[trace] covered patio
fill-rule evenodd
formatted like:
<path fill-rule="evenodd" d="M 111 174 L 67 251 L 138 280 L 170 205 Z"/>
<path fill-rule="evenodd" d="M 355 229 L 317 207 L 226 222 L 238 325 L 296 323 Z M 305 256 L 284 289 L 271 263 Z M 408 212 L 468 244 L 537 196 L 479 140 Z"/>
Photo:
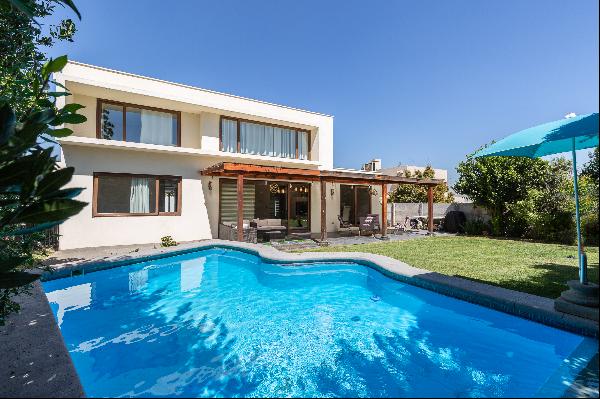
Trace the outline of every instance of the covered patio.
<path fill-rule="evenodd" d="M 232 213 L 236 226 L 244 226 L 244 207 L 248 205 L 247 194 L 245 198 L 244 190 L 253 189 L 247 182 L 259 180 L 270 186 L 271 193 L 284 193 L 286 188 L 290 193 L 294 189 L 306 194 L 308 210 L 316 205 L 311 203 L 310 191 L 303 184 L 310 188 L 314 184 L 318 184 L 320 195 L 319 213 L 320 219 L 320 229 L 319 240 L 323 242 L 327 241 L 327 193 L 327 183 L 335 183 L 351 185 L 351 187 L 363 186 L 369 188 L 369 192 L 375 192 L 374 187 L 380 188 L 381 198 L 381 233 L 382 239 L 387 239 L 387 207 L 388 185 L 393 184 L 414 184 L 426 186 L 428 194 L 428 221 L 427 228 L 429 233 L 433 233 L 433 187 L 444 182 L 439 179 L 423 179 L 392 176 L 369 172 L 341 169 L 327 170 L 292 168 L 227 162 L 222 162 L 206 168 L 200 171 L 202 176 L 210 176 L 229 179 L 232 185 L 235 180 L 235 200 Z M 292 194 L 286 196 L 288 216 L 294 206 L 291 202 Z M 236 241 L 244 241 L 244 229 L 237 229 Z M 283 188 L 269 182 L 285 182 Z M 298 227 L 303 227 L 303 218 L 299 217 Z M 223 214 L 223 209 L 219 209 L 219 222 Z M 310 234 L 310 216 L 306 222 Z M 291 232 L 291 226 L 286 226 L 287 233 Z M 354 214 L 356 220 L 356 208 Z M 310 215 L 310 211 L 305 212 Z"/>

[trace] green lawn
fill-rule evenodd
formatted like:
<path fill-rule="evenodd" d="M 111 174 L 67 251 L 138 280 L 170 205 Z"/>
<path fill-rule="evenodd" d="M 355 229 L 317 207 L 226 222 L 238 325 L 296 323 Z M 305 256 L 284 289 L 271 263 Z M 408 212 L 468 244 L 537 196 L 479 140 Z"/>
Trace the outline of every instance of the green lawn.
<path fill-rule="evenodd" d="M 353 252 L 366 252 L 384 255 L 403 261 L 412 266 L 449 275 L 457 276 L 551 298 L 557 298 L 565 288 L 566 280 L 579 279 L 576 258 L 577 250 L 575 246 L 537 243 L 513 240 L 458 236 L 456 237 L 431 237 L 402 241 L 319 248 L 315 251 L 334 252 L 344 251 Z M 588 272 L 590 281 L 598 282 L 598 273 L 599 255 L 598 248 L 586 248 L 588 259 Z"/>

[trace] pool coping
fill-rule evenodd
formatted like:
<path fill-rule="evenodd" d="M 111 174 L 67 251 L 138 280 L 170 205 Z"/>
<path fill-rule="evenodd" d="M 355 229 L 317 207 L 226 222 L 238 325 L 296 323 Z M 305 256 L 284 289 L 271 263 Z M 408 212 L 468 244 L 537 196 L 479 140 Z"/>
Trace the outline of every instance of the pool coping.
<path fill-rule="evenodd" d="M 226 248 L 243 251 L 260 257 L 268 263 L 292 264 L 302 262 L 354 262 L 372 268 L 393 279 L 472 303 L 510 314 L 581 335 L 599 338 L 599 325 L 593 321 L 554 310 L 554 299 L 547 298 L 495 286 L 454 276 L 450 276 L 413 267 L 401 261 L 382 255 L 359 252 L 313 252 L 293 253 L 283 252 L 266 245 L 213 239 L 200 242 L 182 244 L 176 247 L 149 249 L 124 255 L 109 256 L 99 260 L 95 259 L 88 261 L 54 265 L 54 271 L 42 271 L 42 280 L 46 281 L 147 261 L 180 255 L 212 248 Z"/>
<path fill-rule="evenodd" d="M 39 281 L 35 281 L 27 294 L 20 294 L 13 299 L 21 306 L 20 312 L 11 314 L 7 319 L 5 325 L 0 327 L 0 357 L 3 361 L 0 367 L 0 397 L 23 398 L 50 397 L 54 398 L 85 397 L 83 388 L 44 291 Z"/>

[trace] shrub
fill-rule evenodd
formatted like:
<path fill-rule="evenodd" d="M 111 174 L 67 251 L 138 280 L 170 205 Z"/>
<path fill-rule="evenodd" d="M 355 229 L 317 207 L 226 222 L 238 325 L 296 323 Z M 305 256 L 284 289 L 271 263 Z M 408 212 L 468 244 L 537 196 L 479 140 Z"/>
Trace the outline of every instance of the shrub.
<path fill-rule="evenodd" d="M 581 225 L 583 240 L 585 245 L 590 246 L 596 246 L 600 245 L 599 232 L 599 224 L 598 213 L 584 215 L 581 220 Z"/>
<path fill-rule="evenodd" d="M 576 230 L 574 218 L 574 212 L 572 208 L 572 202 L 569 197 L 558 198 L 554 195 L 549 195 L 548 192 L 540 190 L 530 190 L 526 198 L 514 204 L 509 204 L 506 216 L 506 224 L 510 229 L 506 231 L 510 236 L 527 238 L 570 245 L 574 243 L 576 238 Z"/>
<path fill-rule="evenodd" d="M 465 234 L 470 235 L 486 235 L 490 232 L 491 228 L 490 224 L 479 217 L 478 219 L 468 220 L 464 223 L 463 229 Z"/>
<path fill-rule="evenodd" d="M 163 247 L 167 247 L 176 246 L 179 244 L 170 236 L 165 236 L 161 237 L 161 246 Z"/>

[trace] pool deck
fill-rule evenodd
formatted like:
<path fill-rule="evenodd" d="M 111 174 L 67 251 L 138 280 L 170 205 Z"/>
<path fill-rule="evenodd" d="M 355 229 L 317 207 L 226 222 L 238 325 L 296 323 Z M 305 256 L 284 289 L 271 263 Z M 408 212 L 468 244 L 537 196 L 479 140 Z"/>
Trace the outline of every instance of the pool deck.
<path fill-rule="evenodd" d="M 385 256 L 366 253 L 289 253 L 280 251 L 270 246 L 219 240 L 209 240 L 196 242 L 183 243 L 174 247 L 162 248 L 157 244 L 96 248 L 88 248 L 58 252 L 46 260 L 46 264 L 55 270 L 43 272 L 43 278 L 48 280 L 135 263 L 148 258 L 157 259 L 216 246 L 221 246 L 253 253 L 270 262 L 294 264 L 299 262 L 352 261 L 371 267 L 392 278 L 450 296 L 583 335 L 598 337 L 598 323 L 555 311 L 553 300 L 412 267 L 403 262 Z M 40 283 L 35 283 L 30 296 L 20 296 L 21 312 L 10 316 L 5 326 L 0 327 L 0 353 L 5 365 L 0 367 L 0 397 L 83 397 L 84 393 Z M 598 397 L 597 385 L 593 390 L 576 389 L 577 395 Z"/>

